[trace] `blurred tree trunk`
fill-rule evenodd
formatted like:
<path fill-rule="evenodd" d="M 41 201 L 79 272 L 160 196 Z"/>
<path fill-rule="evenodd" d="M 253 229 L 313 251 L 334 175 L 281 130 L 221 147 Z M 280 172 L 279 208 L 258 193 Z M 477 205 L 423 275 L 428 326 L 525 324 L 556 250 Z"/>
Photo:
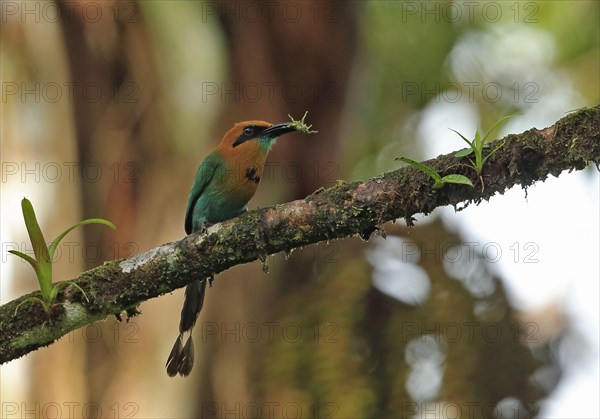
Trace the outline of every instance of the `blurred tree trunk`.
<path fill-rule="evenodd" d="M 343 133 L 342 120 L 353 62 L 357 51 L 359 4 L 355 2 L 330 1 L 282 3 L 261 3 L 244 1 L 236 4 L 238 12 L 246 10 L 246 6 L 261 7 L 261 19 L 254 21 L 232 13 L 232 2 L 214 2 L 226 39 L 230 69 L 227 85 L 230 90 L 238 89 L 240 101 L 233 94 L 225 96 L 225 111 L 214 135 L 217 139 L 235 120 L 260 119 L 273 122 L 286 121 L 288 113 L 298 119 L 308 110 L 308 120 L 319 132 L 321 142 L 294 133 L 280 140 L 268 157 L 272 169 L 262 179 L 260 191 L 278 192 L 280 202 L 303 197 L 322 186 L 332 186 L 337 179 L 341 178 Z M 213 315 L 221 321 L 238 321 L 243 318 L 242 324 L 275 316 L 272 303 L 311 279 L 314 258 L 306 251 L 294 265 L 285 264 L 274 270 L 284 281 L 279 281 L 280 291 L 275 290 L 274 283 L 265 281 L 265 276 L 259 269 L 253 270 L 252 279 L 243 281 L 221 281 L 209 294 L 209 298 L 219 299 L 218 312 Z M 213 346 L 204 348 L 212 353 L 208 358 L 218 361 L 209 363 L 210 370 L 205 375 L 201 402 L 223 402 L 215 394 L 227 394 L 231 402 L 255 401 L 259 399 L 251 377 L 246 377 L 252 366 L 254 356 L 247 344 L 244 350 L 245 360 L 240 360 L 244 353 L 238 350 L 227 351 Z M 232 394 L 223 387 L 216 389 L 215 376 L 227 374 L 224 369 L 233 364 L 240 366 L 237 377 L 229 377 L 228 380 L 246 383 L 244 394 Z M 260 92 L 257 97 L 249 97 L 254 90 Z M 198 414 L 202 411 L 199 403 Z"/>
<path fill-rule="evenodd" d="M 272 121 L 287 120 L 287 114 L 299 117 L 309 110 L 309 121 L 317 127 L 321 136 L 325 141 L 308 143 L 297 134 L 295 138 L 280 142 L 273 152 L 277 159 L 298 164 L 300 174 L 295 182 L 290 183 L 286 198 L 293 199 L 304 197 L 323 185 L 325 179 L 333 183 L 335 178 L 321 176 L 312 165 L 319 164 L 323 166 L 330 162 L 340 165 L 340 146 L 342 139 L 341 119 L 344 108 L 353 61 L 357 49 L 358 31 L 358 4 L 354 2 L 325 1 L 310 3 L 294 3 L 294 10 L 298 11 L 298 18 L 284 18 L 285 14 L 271 4 L 261 4 L 264 19 L 260 24 L 244 19 L 235 19 L 219 6 L 221 23 L 226 36 L 230 67 L 230 86 L 241 88 L 241 99 L 249 99 L 250 86 L 257 85 L 259 89 L 258 100 L 231 100 L 227 105 L 220 133 L 230 126 L 232 121 L 256 118 Z M 266 18 L 271 13 L 275 16 L 271 19 Z"/>
<path fill-rule="evenodd" d="M 58 4 L 63 14 L 72 18 L 61 19 L 73 84 L 77 87 L 73 100 L 80 173 L 82 179 L 81 188 L 84 218 L 102 217 L 111 220 L 117 227 L 116 232 L 98 228 L 83 229 L 85 247 L 94 250 L 86 253 L 86 269 L 97 265 L 104 260 L 129 256 L 139 251 L 140 242 L 136 240 L 138 223 L 150 211 L 141 211 L 143 193 L 141 180 L 144 172 L 155 173 L 157 167 L 168 162 L 169 152 L 154 99 L 158 83 L 154 66 L 153 50 L 138 4 L 134 1 L 96 3 L 101 11 L 101 18 L 87 21 L 83 10 L 71 11 L 86 5 L 60 0 Z M 122 347 L 115 337 L 115 322 L 104 322 L 100 326 L 101 340 L 87 342 L 88 402 L 101 403 L 119 365 L 115 355 Z M 149 189 L 149 179 L 144 179 L 144 187 Z M 99 405 L 107 406 L 109 402 Z"/>

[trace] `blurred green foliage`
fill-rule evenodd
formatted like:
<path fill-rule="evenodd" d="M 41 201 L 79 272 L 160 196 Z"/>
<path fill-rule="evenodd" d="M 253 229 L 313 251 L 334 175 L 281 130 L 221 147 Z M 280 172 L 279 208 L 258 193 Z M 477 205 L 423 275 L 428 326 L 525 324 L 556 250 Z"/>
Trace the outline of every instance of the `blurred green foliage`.
<path fill-rule="evenodd" d="M 465 104 L 482 117 L 482 121 L 470 120 L 470 125 L 488 126 L 507 113 L 525 113 L 542 103 L 564 101 L 567 108 L 594 104 L 600 100 L 600 83 L 596 74 L 599 66 L 599 35 L 597 21 L 600 14 L 600 3 L 594 1 L 490 2 L 404 2 L 375 1 L 366 3 L 362 28 L 364 51 L 354 87 L 356 100 L 350 104 L 349 133 L 353 147 L 348 153 L 354 177 L 364 179 L 393 168 L 389 155 L 415 155 L 415 149 L 427 154 L 415 134 L 425 109 L 445 102 L 447 106 Z M 489 99 L 495 90 L 482 91 L 487 82 L 501 87 L 501 100 Z M 546 108 L 546 119 L 560 117 Z M 462 95 L 461 100 L 452 102 L 457 95 Z"/>

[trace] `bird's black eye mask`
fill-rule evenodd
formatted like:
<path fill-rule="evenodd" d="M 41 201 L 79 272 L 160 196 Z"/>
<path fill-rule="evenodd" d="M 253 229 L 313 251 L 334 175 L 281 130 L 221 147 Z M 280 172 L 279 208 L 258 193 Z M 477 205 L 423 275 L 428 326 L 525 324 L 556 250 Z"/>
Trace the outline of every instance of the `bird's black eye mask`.
<path fill-rule="evenodd" d="M 251 139 L 260 137 L 264 138 L 268 138 L 272 140 L 283 134 L 293 132 L 298 130 L 298 126 L 297 122 L 287 122 L 266 127 L 258 125 L 251 125 L 244 127 L 242 134 L 233 142 L 232 146 L 235 147 Z"/>
<path fill-rule="evenodd" d="M 232 147 L 234 148 L 243 143 L 254 138 L 255 138 L 267 128 L 262 126 L 254 125 L 249 125 L 244 128 L 241 135 L 233 142 Z"/>

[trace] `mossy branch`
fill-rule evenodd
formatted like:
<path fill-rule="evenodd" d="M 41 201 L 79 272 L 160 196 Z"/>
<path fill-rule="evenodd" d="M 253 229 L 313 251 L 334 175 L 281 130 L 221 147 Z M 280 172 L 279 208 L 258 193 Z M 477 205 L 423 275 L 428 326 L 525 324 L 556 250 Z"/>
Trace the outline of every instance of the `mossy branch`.
<path fill-rule="evenodd" d="M 23 296 L 0 307 L 0 364 L 10 361 L 52 342 L 71 331 L 109 316 L 135 312 L 136 305 L 184 286 L 193 279 L 211 276 L 236 265 L 262 259 L 271 254 L 322 241 L 360 235 L 366 238 L 388 221 L 404 217 L 409 222 L 416 213 L 429 214 L 439 206 L 478 203 L 517 185 L 526 187 L 551 175 L 557 176 L 565 170 L 581 170 L 591 163 L 600 164 L 600 106 L 572 113 L 544 130 L 532 129 L 517 135 L 510 135 L 503 139 L 506 143 L 486 163 L 482 173 L 485 183 L 484 190 L 457 185 L 447 185 L 433 193 L 431 180 L 426 174 L 409 167 L 386 173 L 366 182 L 340 183 L 332 188 L 318 190 L 307 198 L 272 207 L 251 211 L 237 218 L 213 226 L 203 233 L 190 235 L 178 241 L 172 242 L 125 260 L 111 260 L 94 269 L 84 272 L 72 281 L 87 292 L 89 303 L 73 286 L 65 286 L 58 297 L 60 304 L 51 312 L 51 319 L 37 304 L 23 304 L 15 317 L 15 307 L 27 298 L 40 296 L 38 292 Z M 476 180 L 472 169 L 458 164 L 453 152 L 424 162 L 441 174 L 459 173 Z"/>

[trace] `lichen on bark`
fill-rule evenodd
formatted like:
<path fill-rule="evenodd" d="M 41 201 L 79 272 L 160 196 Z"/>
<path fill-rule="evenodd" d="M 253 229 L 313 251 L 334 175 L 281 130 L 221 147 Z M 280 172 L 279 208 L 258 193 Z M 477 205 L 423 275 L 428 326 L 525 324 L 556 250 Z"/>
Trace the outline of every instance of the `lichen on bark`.
<path fill-rule="evenodd" d="M 36 304 L 24 304 L 15 316 L 16 306 L 28 297 L 40 295 L 37 291 L 0 306 L 0 363 L 4 363 L 53 342 L 72 330 L 123 312 L 134 313 L 139 303 L 182 287 L 195 278 L 211 277 L 233 266 L 264 258 L 270 254 L 287 251 L 313 243 L 358 235 L 366 238 L 388 221 L 403 218 L 410 220 L 415 213 L 429 214 L 439 206 L 479 203 L 518 184 L 525 188 L 552 175 L 557 176 L 563 171 L 581 170 L 591 163 L 600 164 L 600 105 L 569 114 L 551 127 L 540 130 L 534 129 L 502 139 L 505 143 L 486 163 L 482 175 L 486 186 L 472 188 L 461 185 L 448 185 L 433 193 L 431 179 L 426 175 L 409 167 L 382 174 L 366 182 L 341 182 L 335 187 L 319 190 L 304 199 L 248 212 L 234 219 L 212 226 L 202 233 L 196 233 L 125 260 L 113 260 L 81 274 L 73 280 L 88 294 L 89 302 L 67 285 L 56 300 L 63 303 L 52 310 L 50 318 Z M 474 173 L 450 153 L 425 162 L 443 176 L 451 172 L 468 176 L 476 183 Z"/>

